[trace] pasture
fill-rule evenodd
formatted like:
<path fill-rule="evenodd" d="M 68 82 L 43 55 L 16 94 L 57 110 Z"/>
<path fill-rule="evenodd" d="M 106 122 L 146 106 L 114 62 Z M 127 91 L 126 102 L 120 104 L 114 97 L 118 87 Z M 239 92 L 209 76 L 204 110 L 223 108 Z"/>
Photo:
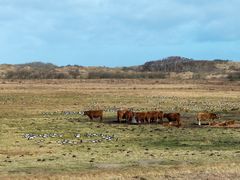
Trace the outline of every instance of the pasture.
<path fill-rule="evenodd" d="M 37 81 L 2 81 L 0 85 L 0 179 L 79 179 L 170 179 L 174 178 L 181 179 L 240 179 L 240 128 L 214 128 L 206 126 L 199 127 L 196 121 L 195 114 L 200 111 L 211 111 L 221 115 L 220 121 L 229 120 L 235 120 L 238 125 L 240 121 L 240 86 L 236 83 L 208 82 L 198 83 L 169 82 L 162 80 L 41 80 Z M 117 108 L 131 108 L 135 111 L 143 111 L 160 110 L 164 112 L 177 112 L 181 114 L 182 128 L 168 127 L 157 124 L 142 124 L 138 125 L 116 122 L 116 112 Z M 104 109 L 103 123 L 98 120 L 90 121 L 87 116 L 83 116 L 78 112 L 92 109 Z"/>

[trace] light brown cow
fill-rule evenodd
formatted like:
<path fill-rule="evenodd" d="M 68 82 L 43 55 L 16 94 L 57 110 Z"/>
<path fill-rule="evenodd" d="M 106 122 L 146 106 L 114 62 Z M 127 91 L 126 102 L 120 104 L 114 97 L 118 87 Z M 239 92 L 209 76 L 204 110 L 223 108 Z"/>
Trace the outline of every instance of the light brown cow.
<path fill-rule="evenodd" d="M 90 110 L 88 111 L 84 111 L 83 115 L 87 115 L 92 121 L 94 118 L 100 118 L 100 121 L 102 121 L 103 117 L 103 110 Z"/>
<path fill-rule="evenodd" d="M 214 119 L 218 119 L 220 117 L 216 115 L 218 114 L 213 113 L 203 112 L 199 112 L 199 114 L 198 112 L 196 116 L 199 126 L 201 126 L 201 121 L 208 121 L 209 125 L 211 123 L 209 122 L 210 120 L 213 121 Z"/>

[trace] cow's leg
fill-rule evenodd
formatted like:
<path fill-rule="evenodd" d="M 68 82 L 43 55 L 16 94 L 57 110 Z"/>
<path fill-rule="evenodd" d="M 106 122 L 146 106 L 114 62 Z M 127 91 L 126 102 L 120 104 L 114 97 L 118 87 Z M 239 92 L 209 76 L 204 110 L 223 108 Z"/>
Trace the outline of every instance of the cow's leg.
<path fill-rule="evenodd" d="M 131 123 L 132 121 L 132 119 L 130 115 L 129 115 L 127 119 L 128 123 Z"/>
<path fill-rule="evenodd" d="M 158 117 L 155 119 L 154 120 L 158 125 L 158 120 L 159 122 L 158 118 Z"/>
<path fill-rule="evenodd" d="M 142 120 L 143 125 L 145 123 L 146 119 L 144 117 Z"/>
<path fill-rule="evenodd" d="M 134 116 L 133 115 L 133 120 L 134 118 L 137 124 L 140 122 L 138 122 L 138 118 Z"/>
<path fill-rule="evenodd" d="M 163 124 L 163 118 L 161 118 L 160 121 L 161 124 Z"/>
<path fill-rule="evenodd" d="M 103 118 L 103 116 L 100 116 L 100 122 L 102 122 Z"/>
<path fill-rule="evenodd" d="M 198 120 L 199 124 L 198 122 L 199 126 L 201 126 L 201 122 L 202 121 Z"/>
<path fill-rule="evenodd" d="M 151 118 L 148 118 L 147 121 L 149 125 L 151 122 Z"/>
<path fill-rule="evenodd" d="M 159 124 L 162 124 L 162 118 L 159 118 L 158 121 Z"/>
<path fill-rule="evenodd" d="M 177 127 L 180 127 L 181 125 L 180 120 L 178 120 L 177 123 Z"/>
<path fill-rule="evenodd" d="M 127 119 L 128 123 L 131 123 L 132 121 L 131 115 L 130 117 L 129 115 Z"/>

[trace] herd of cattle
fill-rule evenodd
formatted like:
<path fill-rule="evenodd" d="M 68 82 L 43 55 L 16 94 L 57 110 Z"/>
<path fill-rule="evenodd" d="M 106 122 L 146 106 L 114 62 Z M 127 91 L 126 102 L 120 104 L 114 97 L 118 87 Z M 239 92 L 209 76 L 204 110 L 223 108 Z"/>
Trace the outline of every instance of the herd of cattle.
<path fill-rule="evenodd" d="M 133 122 L 141 124 L 144 123 L 158 123 L 163 124 L 163 120 L 165 117 L 168 121 L 169 125 L 179 127 L 181 126 L 180 113 L 164 113 L 161 111 L 138 112 L 134 112 L 130 110 L 118 110 L 117 113 L 117 119 L 119 123 L 124 120 L 125 121 L 129 123 L 133 123 Z M 203 112 L 199 112 L 196 116 L 196 120 L 197 120 L 199 125 L 201 126 L 201 122 L 204 121 L 209 121 L 209 125 L 210 124 L 210 120 L 213 121 L 214 119 L 218 119 L 221 117 L 214 113 Z M 103 110 L 90 110 L 88 111 L 84 111 L 83 115 L 87 116 L 92 120 L 96 118 L 100 118 L 101 122 L 103 118 Z"/>

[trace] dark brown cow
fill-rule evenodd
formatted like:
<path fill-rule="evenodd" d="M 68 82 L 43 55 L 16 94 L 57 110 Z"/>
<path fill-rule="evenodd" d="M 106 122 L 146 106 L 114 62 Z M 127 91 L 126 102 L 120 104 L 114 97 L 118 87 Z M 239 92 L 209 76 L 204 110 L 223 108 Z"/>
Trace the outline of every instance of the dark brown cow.
<path fill-rule="evenodd" d="M 100 118 L 101 122 L 102 121 L 103 115 L 103 110 L 90 110 L 88 111 L 84 111 L 83 115 L 87 115 L 92 121 L 94 118 Z"/>
<path fill-rule="evenodd" d="M 176 122 L 178 127 L 181 125 L 180 120 L 180 113 L 164 113 L 163 116 L 163 118 L 167 118 L 170 124 L 171 123 L 172 124 L 171 122 Z"/>
<path fill-rule="evenodd" d="M 135 112 L 134 114 L 135 120 L 136 118 L 137 123 L 144 123 L 146 119 L 147 115 L 147 112 Z"/>
<path fill-rule="evenodd" d="M 203 112 L 199 112 L 198 114 L 197 112 L 196 118 L 197 116 L 197 120 L 199 124 L 200 127 L 201 125 L 201 121 L 207 121 L 211 120 L 214 121 L 212 120 L 217 119 L 220 117 L 216 115 L 218 114 L 213 113 Z M 209 123 L 210 125 L 210 122 Z"/>

